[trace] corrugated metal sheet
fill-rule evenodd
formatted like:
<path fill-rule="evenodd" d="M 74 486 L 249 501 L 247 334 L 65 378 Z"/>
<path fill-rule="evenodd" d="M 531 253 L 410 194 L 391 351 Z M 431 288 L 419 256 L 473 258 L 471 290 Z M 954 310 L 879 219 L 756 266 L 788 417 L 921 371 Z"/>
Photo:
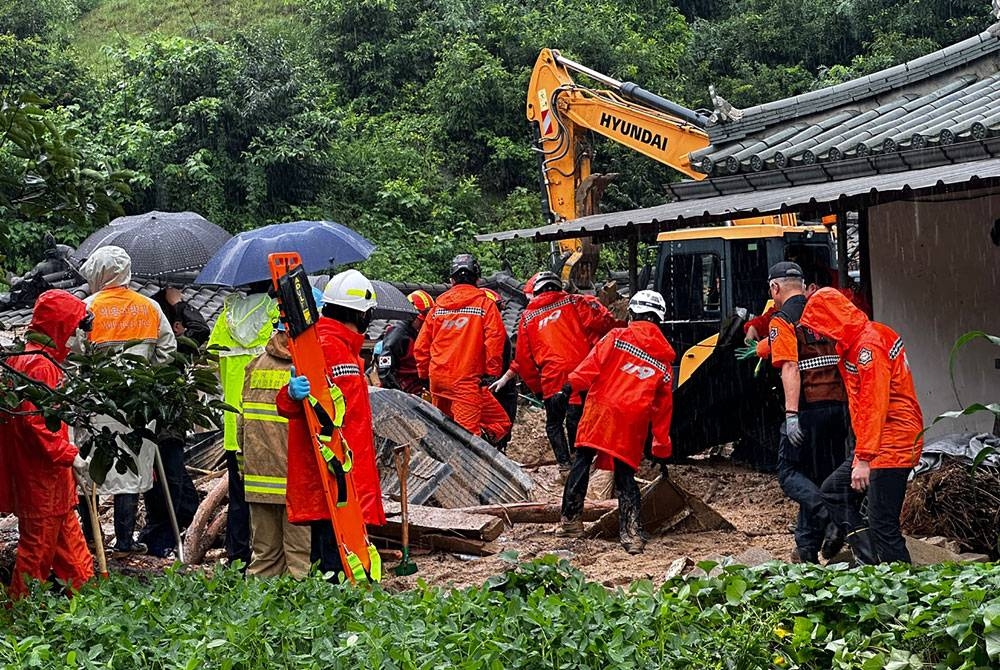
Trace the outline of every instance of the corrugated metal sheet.
<path fill-rule="evenodd" d="M 646 238 L 664 229 L 687 225 L 693 225 L 749 216 L 820 208 L 826 204 L 877 194 L 888 194 L 980 180 L 1000 179 L 1000 157 L 985 160 L 821 183 L 770 189 L 681 201 L 653 207 L 591 216 L 538 228 L 517 230 L 477 236 L 480 242 L 520 239 L 543 241 L 581 236 L 609 237 L 620 236 L 630 227 Z"/>

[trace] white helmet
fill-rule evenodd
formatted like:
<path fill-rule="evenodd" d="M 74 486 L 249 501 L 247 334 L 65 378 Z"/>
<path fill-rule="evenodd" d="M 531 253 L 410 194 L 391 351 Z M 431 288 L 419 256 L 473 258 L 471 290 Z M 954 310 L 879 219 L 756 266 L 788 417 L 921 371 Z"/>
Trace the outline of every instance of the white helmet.
<path fill-rule="evenodd" d="M 649 290 L 640 290 L 629 300 L 628 311 L 634 314 L 651 313 L 655 315 L 661 323 L 665 320 L 666 314 L 666 307 L 665 302 L 661 294 L 655 291 Z"/>
<path fill-rule="evenodd" d="M 336 305 L 364 313 L 377 306 L 376 294 L 373 285 L 363 274 L 356 270 L 350 269 L 333 276 L 326 285 L 322 295 L 323 305 Z"/>

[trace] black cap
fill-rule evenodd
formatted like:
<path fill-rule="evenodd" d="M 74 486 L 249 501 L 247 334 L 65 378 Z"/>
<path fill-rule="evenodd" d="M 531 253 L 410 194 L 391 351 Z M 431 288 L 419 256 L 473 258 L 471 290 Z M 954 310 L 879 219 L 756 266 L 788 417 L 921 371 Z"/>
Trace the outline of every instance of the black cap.
<path fill-rule="evenodd" d="M 796 263 L 788 261 L 784 261 L 775 264 L 770 269 L 768 275 L 768 281 L 785 278 L 795 278 L 804 279 L 804 273 L 801 267 Z"/>

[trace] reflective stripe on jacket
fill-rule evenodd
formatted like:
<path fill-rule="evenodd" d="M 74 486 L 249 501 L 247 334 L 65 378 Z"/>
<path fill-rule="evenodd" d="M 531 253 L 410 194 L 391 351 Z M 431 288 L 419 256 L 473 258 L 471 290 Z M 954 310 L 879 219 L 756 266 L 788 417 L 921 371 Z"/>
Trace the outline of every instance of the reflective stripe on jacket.
<path fill-rule="evenodd" d="M 841 372 L 847 393 L 852 426 L 856 436 L 855 459 L 869 462 L 872 468 L 906 468 L 916 466 L 922 450 L 922 440 L 916 440 L 924 424 L 902 338 L 886 325 L 872 321 L 846 297 L 834 289 L 823 288 L 810 298 L 800 320 L 803 324 L 835 340 L 841 359 Z"/>
<path fill-rule="evenodd" d="M 247 502 L 285 505 L 287 469 L 288 419 L 279 415 L 276 400 L 277 393 L 290 379 L 291 360 L 284 333 L 276 332 L 268 342 L 264 353 L 255 358 L 246 368 L 242 393 L 242 414 L 238 418 L 238 438 L 242 448 L 244 482 Z"/>
<path fill-rule="evenodd" d="M 575 392 L 584 391 L 588 392 L 575 444 L 592 448 L 600 452 L 595 466 L 609 471 L 613 466 L 612 457 L 637 470 L 642 458 L 647 437 L 652 430 L 652 451 L 654 456 L 666 458 L 671 455 L 670 425 L 672 416 L 672 383 L 671 374 L 675 353 L 657 325 L 644 321 L 634 321 L 626 328 L 612 329 L 593 349 L 567 379 Z"/>
<path fill-rule="evenodd" d="M 558 392 L 566 382 L 567 377 L 586 356 L 597 341 L 616 325 L 616 321 L 609 311 L 597 300 L 588 300 L 585 296 L 567 294 L 561 291 L 541 293 L 530 301 L 519 322 L 517 340 L 517 371 L 530 390 L 547 398 Z"/>

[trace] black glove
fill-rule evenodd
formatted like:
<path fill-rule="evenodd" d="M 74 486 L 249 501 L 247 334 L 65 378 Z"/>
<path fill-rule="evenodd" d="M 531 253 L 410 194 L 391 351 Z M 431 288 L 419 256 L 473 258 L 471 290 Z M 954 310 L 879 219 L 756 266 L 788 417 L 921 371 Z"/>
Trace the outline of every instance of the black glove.
<path fill-rule="evenodd" d="M 556 393 L 550 398 L 550 402 L 564 410 L 568 407 L 570 398 L 572 395 L 572 386 L 567 383 Z"/>
<path fill-rule="evenodd" d="M 493 375 L 485 374 L 480 377 L 479 383 L 481 387 L 488 387 L 498 380 L 500 377 Z"/>

